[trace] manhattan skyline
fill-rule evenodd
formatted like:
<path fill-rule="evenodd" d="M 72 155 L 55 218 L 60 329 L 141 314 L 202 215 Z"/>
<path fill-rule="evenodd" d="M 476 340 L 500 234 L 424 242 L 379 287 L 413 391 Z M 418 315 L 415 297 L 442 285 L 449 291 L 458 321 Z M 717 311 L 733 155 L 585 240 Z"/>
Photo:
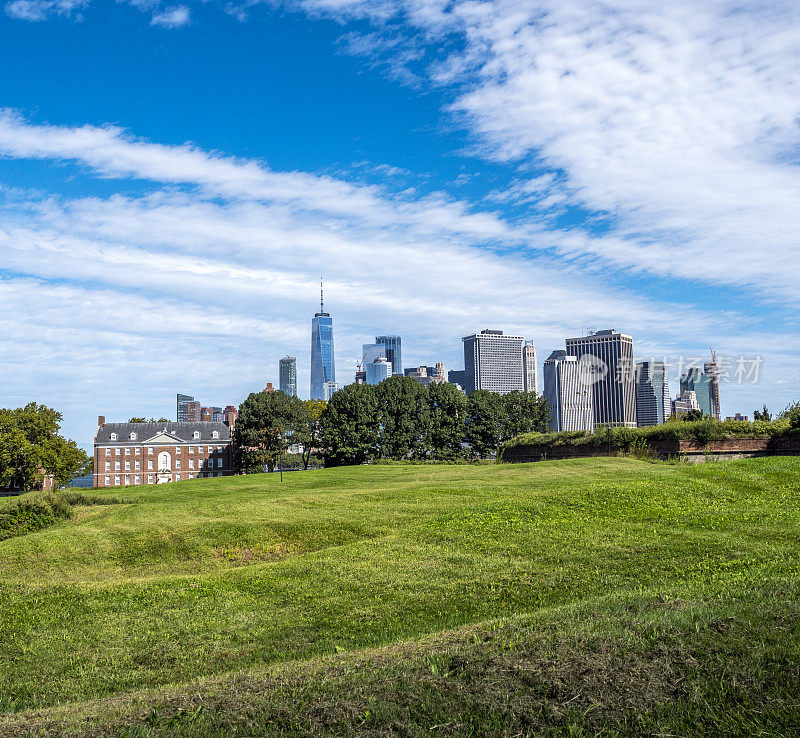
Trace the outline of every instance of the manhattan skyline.
<path fill-rule="evenodd" d="M 300 396 L 310 384 L 308 334 L 319 273 L 326 274 L 326 307 L 334 318 L 339 385 L 350 382 L 363 344 L 380 335 L 402 335 L 404 367 L 444 362 L 448 369 L 463 369 L 461 338 L 491 327 L 535 341 L 540 363 L 569 336 L 584 335 L 589 327 L 613 327 L 634 337 L 635 358 L 720 355 L 764 357 L 760 382 L 724 387 L 722 416 L 767 404 L 774 412 L 800 397 L 798 318 L 800 259 L 795 248 L 797 172 L 799 45 L 780 41 L 797 20 L 792 6 L 774 1 L 751 11 L 728 2 L 633 10 L 623 1 L 589 9 L 580 3 L 491 3 L 470 14 L 464 4 L 338 3 L 314 0 L 277 6 L 188 2 L 179 5 L 18 0 L 1 4 L 0 23 L 0 301 L 4 326 L 0 360 L 0 405 L 12 408 L 34 400 L 63 411 L 65 433 L 86 445 L 99 415 L 159 417 L 173 407 L 175 392 L 240 400 L 276 378 L 279 358 L 296 355 Z"/>

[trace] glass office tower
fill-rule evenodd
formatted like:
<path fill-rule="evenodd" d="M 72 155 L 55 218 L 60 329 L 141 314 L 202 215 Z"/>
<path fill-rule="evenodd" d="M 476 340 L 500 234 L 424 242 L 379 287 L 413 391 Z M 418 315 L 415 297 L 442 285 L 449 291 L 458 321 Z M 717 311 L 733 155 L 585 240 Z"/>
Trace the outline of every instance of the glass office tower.
<path fill-rule="evenodd" d="M 376 343 L 385 347 L 385 357 L 392 366 L 392 374 L 403 374 L 402 360 L 401 337 L 396 335 L 390 336 L 376 336 Z"/>
<path fill-rule="evenodd" d="M 320 312 L 316 313 L 312 321 L 310 399 L 325 399 L 325 383 L 335 383 L 334 347 L 332 318 L 324 309 L 321 290 Z"/>
<path fill-rule="evenodd" d="M 297 396 L 296 358 L 291 356 L 286 356 L 279 361 L 279 390 L 290 396 Z"/>

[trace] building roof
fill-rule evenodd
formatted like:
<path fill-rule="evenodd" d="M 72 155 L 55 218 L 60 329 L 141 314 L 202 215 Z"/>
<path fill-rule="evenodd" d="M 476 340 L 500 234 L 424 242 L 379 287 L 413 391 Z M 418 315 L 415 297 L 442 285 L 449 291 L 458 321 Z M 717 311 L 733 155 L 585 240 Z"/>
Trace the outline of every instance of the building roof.
<path fill-rule="evenodd" d="M 112 445 L 128 445 L 132 443 L 142 443 L 164 432 L 168 435 L 176 438 L 183 442 L 211 442 L 230 441 L 230 427 L 221 421 L 204 421 L 194 422 L 183 422 L 106 423 L 99 427 L 95 439 L 95 444 Z M 131 441 L 130 437 L 131 433 L 136 433 L 137 437 L 135 441 Z M 115 433 L 117 437 L 115 441 L 111 440 L 111 433 Z M 201 434 L 199 438 L 194 437 L 195 430 Z M 213 437 L 214 430 L 218 432 L 218 438 Z"/>

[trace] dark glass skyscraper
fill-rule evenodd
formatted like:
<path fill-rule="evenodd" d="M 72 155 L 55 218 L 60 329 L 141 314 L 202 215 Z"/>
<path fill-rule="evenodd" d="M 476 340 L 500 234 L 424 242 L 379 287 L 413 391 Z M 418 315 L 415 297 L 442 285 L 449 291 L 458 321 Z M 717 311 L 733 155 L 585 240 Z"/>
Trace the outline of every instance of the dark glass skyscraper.
<path fill-rule="evenodd" d="M 279 390 L 290 396 L 297 396 L 296 357 L 286 356 L 279 361 Z"/>
<path fill-rule="evenodd" d="M 391 335 L 393 336 L 376 336 L 376 343 L 385 347 L 385 356 L 392 366 L 391 373 L 403 375 L 401 336 Z"/>
<path fill-rule="evenodd" d="M 335 382 L 334 348 L 332 319 L 329 313 L 325 312 L 321 285 L 320 300 L 320 311 L 316 313 L 312 321 L 310 399 L 325 399 L 324 383 L 329 382 Z"/>

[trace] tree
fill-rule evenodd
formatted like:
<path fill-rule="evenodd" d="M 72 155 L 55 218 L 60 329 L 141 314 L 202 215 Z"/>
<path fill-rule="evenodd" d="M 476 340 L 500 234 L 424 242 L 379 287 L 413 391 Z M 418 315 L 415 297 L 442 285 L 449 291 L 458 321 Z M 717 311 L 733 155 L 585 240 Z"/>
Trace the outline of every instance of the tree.
<path fill-rule="evenodd" d="M 768 409 L 765 403 L 761 411 L 757 410 L 757 409 L 753 411 L 753 417 L 754 421 L 772 421 L 772 416 Z"/>
<path fill-rule="evenodd" d="M 537 432 L 546 432 L 548 428 L 548 422 L 550 418 L 550 406 L 546 399 L 538 396 L 534 393 L 516 390 L 501 396 L 504 415 L 502 422 L 502 440 L 506 441 L 524 433 Z"/>
<path fill-rule="evenodd" d="M 800 402 L 796 402 L 791 405 L 781 412 L 780 417 L 788 420 L 791 429 L 796 430 L 800 430 Z"/>
<path fill-rule="evenodd" d="M 253 393 L 240 405 L 232 444 L 235 467 L 246 473 L 260 472 L 265 465 L 271 473 L 289 445 L 293 433 L 301 429 L 304 418 L 305 408 L 301 400 L 279 391 L 275 392 L 262 391 L 258 393 Z"/>
<path fill-rule="evenodd" d="M 428 386 L 427 396 L 429 411 L 429 428 L 428 445 L 431 455 L 436 459 L 450 460 L 461 456 L 463 452 L 462 444 L 465 436 L 465 431 L 467 400 L 466 396 L 452 384 L 446 383 L 433 383 Z"/>
<path fill-rule="evenodd" d="M 378 455 L 379 431 L 379 413 L 375 386 L 351 384 L 333 394 L 320 418 L 320 439 L 326 466 L 334 466 L 364 463 L 373 459 Z"/>
<path fill-rule="evenodd" d="M 467 405 L 467 417 L 465 437 L 471 447 L 473 455 L 484 459 L 496 451 L 503 438 L 504 412 L 502 396 L 485 390 L 477 390 L 468 396 Z"/>
<path fill-rule="evenodd" d="M 67 485 L 72 479 L 90 472 L 92 468 L 92 460 L 74 441 L 63 438 L 59 433 L 62 416 L 56 410 L 34 403 L 30 403 L 23 408 L 11 409 L 0 409 L 0 487 L 14 487 L 24 490 L 42 488 L 43 474 L 53 474 L 55 487 Z"/>
<path fill-rule="evenodd" d="M 421 458 L 427 456 L 427 445 L 430 427 L 430 411 L 426 387 L 413 378 L 401 376 L 393 376 L 376 385 L 375 391 L 379 413 L 380 431 L 379 442 L 381 456 L 388 459 Z"/>
<path fill-rule="evenodd" d="M 300 427 L 292 440 L 302 445 L 302 458 L 304 471 L 308 469 L 311 457 L 321 445 L 320 435 L 321 427 L 320 418 L 327 405 L 324 400 L 312 399 L 304 402 L 304 413 Z"/>
<path fill-rule="evenodd" d="M 683 422 L 690 422 L 699 421 L 703 419 L 703 414 L 701 410 L 697 409 L 691 409 L 685 413 L 682 418 Z"/>
<path fill-rule="evenodd" d="M 131 417 L 128 422 L 131 423 L 142 423 L 147 422 L 144 417 Z"/>

